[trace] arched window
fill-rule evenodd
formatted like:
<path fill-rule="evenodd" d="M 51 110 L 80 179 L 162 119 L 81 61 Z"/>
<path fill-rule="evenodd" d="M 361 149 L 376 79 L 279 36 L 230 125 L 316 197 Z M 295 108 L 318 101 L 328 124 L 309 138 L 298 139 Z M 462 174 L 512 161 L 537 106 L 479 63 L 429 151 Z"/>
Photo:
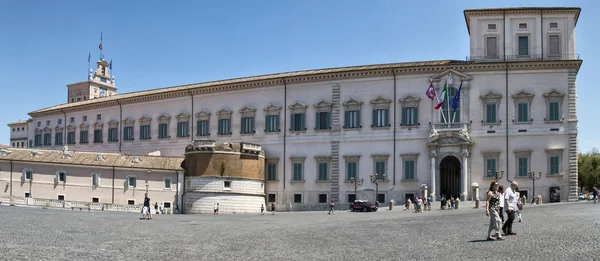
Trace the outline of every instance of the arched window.
<path fill-rule="evenodd" d="M 451 105 L 452 101 L 457 93 L 458 92 L 458 88 L 454 87 L 448 87 L 448 99 L 444 101 L 443 106 L 442 104 L 441 112 L 443 116 L 441 114 L 441 121 L 444 122 L 444 116 L 445 118 L 445 122 L 450 123 L 455 122 L 459 122 L 461 121 L 460 114 L 460 100 L 459 102 L 455 113 Z"/>

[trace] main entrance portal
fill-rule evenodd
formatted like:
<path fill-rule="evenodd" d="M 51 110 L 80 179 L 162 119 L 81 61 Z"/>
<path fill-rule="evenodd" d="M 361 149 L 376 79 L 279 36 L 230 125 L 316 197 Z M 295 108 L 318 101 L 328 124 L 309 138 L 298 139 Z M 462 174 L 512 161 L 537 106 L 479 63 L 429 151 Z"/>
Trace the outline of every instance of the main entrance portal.
<path fill-rule="evenodd" d="M 440 176 L 440 193 L 448 199 L 451 195 L 455 198 L 459 198 L 461 193 L 460 189 L 461 183 L 461 165 L 460 160 L 453 156 L 447 156 L 441 161 L 439 170 Z"/>

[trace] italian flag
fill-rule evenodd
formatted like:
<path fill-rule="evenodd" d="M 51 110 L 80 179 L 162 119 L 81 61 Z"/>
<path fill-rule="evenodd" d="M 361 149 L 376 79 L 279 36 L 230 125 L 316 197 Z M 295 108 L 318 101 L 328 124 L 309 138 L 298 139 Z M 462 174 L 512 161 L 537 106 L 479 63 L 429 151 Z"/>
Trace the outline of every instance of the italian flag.
<path fill-rule="evenodd" d="M 438 100 L 439 103 L 433 108 L 437 110 L 440 109 L 444 102 L 444 101 L 448 99 L 447 82 L 446 82 L 440 96 L 441 96 L 441 100 Z"/>

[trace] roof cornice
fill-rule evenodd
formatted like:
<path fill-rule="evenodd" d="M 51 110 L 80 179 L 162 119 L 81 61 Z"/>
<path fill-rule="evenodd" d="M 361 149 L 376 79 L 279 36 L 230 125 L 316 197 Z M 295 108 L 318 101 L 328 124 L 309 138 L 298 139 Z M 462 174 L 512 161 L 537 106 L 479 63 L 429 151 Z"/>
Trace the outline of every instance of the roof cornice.
<path fill-rule="evenodd" d="M 495 8 L 473 9 L 468 9 L 464 10 L 464 14 L 465 20 L 469 35 L 470 35 L 470 16 L 476 16 L 505 15 L 524 14 L 570 14 L 574 14 L 574 24 L 576 27 L 581 11 L 581 7 L 514 7 L 512 8 Z"/>
<path fill-rule="evenodd" d="M 69 103 L 35 111 L 28 113 L 32 117 L 37 117 L 62 113 L 61 108 L 65 113 L 85 110 L 103 108 L 128 104 L 182 97 L 189 97 L 191 92 L 193 95 L 224 92 L 284 85 L 283 78 L 287 84 L 295 84 L 337 80 L 377 77 L 384 77 L 396 75 L 423 74 L 441 73 L 447 70 L 466 71 L 472 72 L 477 71 L 490 71 L 505 70 L 506 64 L 510 70 L 559 69 L 573 69 L 578 71 L 583 60 L 556 60 L 552 61 L 527 61 L 505 62 L 476 62 L 454 61 L 443 61 L 421 62 L 411 66 L 402 66 L 405 64 L 391 64 L 372 66 L 363 66 L 316 70 L 295 73 L 301 75 L 295 76 L 291 73 L 286 73 L 227 80 L 216 82 L 195 84 L 143 91 L 106 97 L 74 103 Z M 364 67 L 364 69 L 354 70 L 358 67 Z M 219 84 L 221 82 L 233 82 Z M 290 76 L 280 76 L 286 74 Z"/>

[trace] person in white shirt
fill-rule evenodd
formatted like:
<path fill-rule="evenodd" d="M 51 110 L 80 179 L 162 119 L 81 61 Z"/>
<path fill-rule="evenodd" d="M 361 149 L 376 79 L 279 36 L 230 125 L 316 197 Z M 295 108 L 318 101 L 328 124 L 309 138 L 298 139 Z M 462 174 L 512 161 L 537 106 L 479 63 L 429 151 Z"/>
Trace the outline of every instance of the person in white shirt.
<path fill-rule="evenodd" d="M 504 197 L 506 210 L 507 214 L 507 219 L 502 228 L 505 235 L 515 235 L 518 234 L 512 231 L 512 227 L 515 217 L 515 212 L 517 208 L 517 202 L 520 200 L 515 193 L 516 190 L 518 190 L 518 183 L 515 181 L 513 181 L 510 188 L 507 188 L 504 193 Z"/>

